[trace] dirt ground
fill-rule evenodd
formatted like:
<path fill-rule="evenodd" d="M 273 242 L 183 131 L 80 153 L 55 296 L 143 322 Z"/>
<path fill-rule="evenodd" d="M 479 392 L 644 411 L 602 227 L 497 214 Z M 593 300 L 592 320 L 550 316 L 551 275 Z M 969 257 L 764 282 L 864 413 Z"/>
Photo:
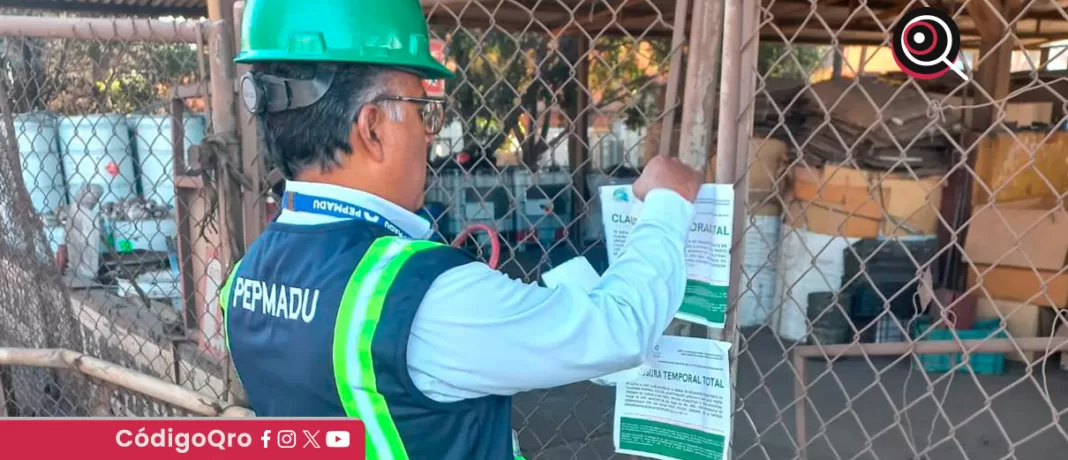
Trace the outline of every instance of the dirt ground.
<path fill-rule="evenodd" d="M 944 374 L 927 374 L 932 380 L 945 377 L 930 390 L 921 370 L 912 370 L 906 360 L 892 365 L 893 358 L 853 358 L 837 362 L 829 369 L 824 361 L 808 361 L 809 388 L 807 400 L 808 459 L 982 460 L 993 459 L 1035 460 L 1058 457 L 1053 452 L 1067 452 L 1068 448 L 1068 373 L 1050 365 L 1045 380 L 1037 367 L 1029 377 L 1023 364 L 1008 362 L 1004 375 L 973 377 L 969 374 L 955 374 L 951 380 Z M 769 332 L 752 333 L 739 363 L 738 388 L 744 402 L 736 409 L 733 440 L 734 460 L 774 460 L 798 458 L 794 433 L 795 414 L 793 408 L 795 375 L 783 359 L 784 349 Z M 555 390 L 517 396 L 514 423 L 522 429 L 520 441 L 530 460 L 587 459 L 613 459 L 611 427 L 614 390 L 590 384 L 579 384 Z M 1047 383 L 1055 411 L 1042 395 Z M 912 404 L 907 412 L 900 412 L 906 404 Z M 935 399 L 944 400 L 940 411 Z"/>
<path fill-rule="evenodd" d="M 1006 459 L 1035 460 L 1059 457 L 1068 450 L 1068 373 L 1049 363 L 1044 377 L 1038 366 L 1029 374 L 1025 366 L 1008 360 L 1003 375 L 988 376 L 925 374 L 938 382 L 930 386 L 922 370 L 913 368 L 909 359 L 855 357 L 836 361 L 832 367 L 821 360 L 808 360 L 807 422 L 809 459 L 906 460 L 983 460 Z M 741 349 L 737 387 L 742 401 L 735 414 L 732 460 L 774 460 L 800 458 L 795 437 L 794 386 L 796 378 L 783 344 L 765 329 L 742 331 L 746 340 Z M 520 443 L 528 460 L 597 459 L 624 458 L 613 453 L 611 430 L 614 389 L 585 383 L 552 390 L 518 395 L 515 400 L 514 423 L 520 431 Z M 574 255 L 568 251 L 556 251 L 549 258 L 527 252 L 516 255 L 520 264 L 529 267 L 559 263 Z M 604 251 L 587 253 L 595 267 L 602 268 Z"/>

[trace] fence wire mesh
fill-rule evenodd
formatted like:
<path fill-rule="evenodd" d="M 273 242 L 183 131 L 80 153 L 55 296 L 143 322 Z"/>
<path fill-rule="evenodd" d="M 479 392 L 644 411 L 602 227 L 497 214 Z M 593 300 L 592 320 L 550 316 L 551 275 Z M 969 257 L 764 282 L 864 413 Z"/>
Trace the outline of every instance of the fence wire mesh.
<path fill-rule="evenodd" d="M 759 26 L 743 29 L 748 46 L 760 45 L 758 61 L 742 63 L 756 76 L 756 90 L 741 100 L 754 121 L 747 172 L 749 186 L 741 297 L 734 310 L 741 327 L 732 453 L 739 459 L 822 458 L 1030 459 L 1068 445 L 1064 416 L 1068 403 L 1063 390 L 1066 377 L 1053 346 L 1065 332 L 1064 246 L 1051 244 L 1064 218 L 1064 98 L 1054 66 L 1058 49 L 1031 49 L 1062 34 L 1068 17 L 1059 2 L 973 0 L 962 2 L 765 2 L 759 8 Z M 951 15 L 960 29 L 962 79 L 954 70 L 932 80 L 911 78 L 900 71 L 891 52 L 894 22 L 914 8 L 929 6 Z M 1038 29 L 1035 23 L 1048 21 L 1053 29 Z"/>
<path fill-rule="evenodd" d="M 848 458 L 1031 459 L 1068 448 L 1064 367 L 1056 347 L 1068 332 L 1062 308 L 1068 306 L 1065 117 L 1066 46 L 1033 47 L 1068 34 L 1068 14 L 1058 2 L 977 0 L 950 2 L 818 2 L 783 0 L 753 3 L 730 0 L 730 6 L 755 10 L 756 25 L 721 25 L 742 28 L 743 49 L 724 48 L 722 61 L 747 56 L 739 72 L 755 77 L 755 88 L 722 88 L 721 97 L 741 97 L 740 113 L 717 113 L 719 121 L 752 118 L 747 156 L 745 232 L 737 239 L 740 295 L 729 312 L 739 323 L 732 459 Z M 1 261 L 11 268 L 0 272 L 0 346 L 66 348 L 93 354 L 216 398 L 229 399 L 229 381 L 214 295 L 226 267 L 231 224 L 208 211 L 221 182 L 186 151 L 212 132 L 204 38 L 159 40 L 159 31 L 133 28 L 137 33 L 49 40 L 11 33 L 2 37 L 5 163 L 0 165 Z M 686 75 L 685 43 L 672 35 L 689 17 L 675 17 L 675 1 L 425 2 L 435 49 L 458 77 L 444 84 L 449 117 L 429 156 L 425 215 L 434 222 L 435 238 L 450 243 L 468 224 L 485 223 L 501 232 L 501 270 L 520 280 L 536 282 L 543 271 L 580 254 L 603 272 L 607 264 L 597 186 L 632 182 L 666 135 L 674 153 L 680 128 L 663 129 L 679 107 L 668 95 L 669 79 Z M 581 383 L 517 396 L 513 414 L 521 446 L 529 459 L 617 459 L 612 444 L 613 388 Z M 888 49 L 895 20 L 919 5 L 941 8 L 958 22 L 966 82 L 953 71 L 931 81 L 902 75 Z M 63 371 L 0 366 L 7 412 L 25 415 L 98 413 L 99 386 Z M 241 121 L 242 165 L 252 184 L 241 185 L 244 243 L 250 242 L 273 214 L 285 181 L 260 155 L 248 116 Z M 127 400 L 109 405 L 110 414 L 155 415 L 156 406 Z M 465 245 L 485 255 L 489 241 L 475 237 Z M 151 290 L 130 281 L 150 275 Z M 88 196 L 98 206 L 72 206 Z"/>
<path fill-rule="evenodd" d="M 451 243 L 471 224 L 486 224 L 499 232 L 501 251 L 498 268 L 515 279 L 537 283 L 542 272 L 578 255 L 586 256 L 598 271 L 608 266 L 596 190 L 600 185 L 629 183 L 637 178 L 638 168 L 659 149 L 661 122 L 673 106 L 665 109 L 666 87 L 673 72 L 669 61 L 682 47 L 672 43 L 674 1 L 623 1 L 619 2 L 542 2 L 532 5 L 510 2 L 439 3 L 426 9 L 433 49 L 457 77 L 444 83 L 441 96 L 448 98 L 446 124 L 429 151 L 424 214 L 433 224 L 433 239 Z M 611 432 L 614 389 L 581 382 L 567 387 L 516 396 L 513 421 L 526 459 L 614 459 Z M 280 173 L 257 154 L 251 164 L 260 165 L 258 214 L 264 221 L 274 216 L 284 185 Z M 488 261 L 490 250 L 489 235 L 476 233 L 463 245 Z"/>
<path fill-rule="evenodd" d="M 220 400 L 228 398 L 227 368 L 213 311 L 223 270 L 217 229 L 210 227 L 205 197 L 198 162 L 186 153 L 212 131 L 207 86 L 206 46 L 202 22 L 60 16 L 9 10 L 0 44 L 4 154 L 0 168 L 0 231 L 3 235 L 0 251 L 0 347 L 66 349 L 95 356 Z M 25 416 L 106 415 L 162 416 L 180 414 L 128 389 L 103 387 L 71 371 L 56 371 L 28 366 L 0 367 L 6 414 Z"/>

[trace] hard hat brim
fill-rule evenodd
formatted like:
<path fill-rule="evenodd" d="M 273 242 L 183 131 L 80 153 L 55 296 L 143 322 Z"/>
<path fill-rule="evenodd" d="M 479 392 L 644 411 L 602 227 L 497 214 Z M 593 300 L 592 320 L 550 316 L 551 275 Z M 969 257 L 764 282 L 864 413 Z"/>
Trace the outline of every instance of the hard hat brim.
<path fill-rule="evenodd" d="M 436 60 L 396 60 L 387 64 L 378 60 L 365 58 L 361 56 L 354 57 L 340 53 L 316 53 L 304 55 L 296 54 L 288 50 L 259 50 L 242 52 L 233 61 L 238 64 L 251 64 L 273 62 L 299 62 L 303 63 L 318 62 L 329 62 L 378 65 L 395 68 L 418 75 L 421 79 L 455 79 L 455 74 Z"/>

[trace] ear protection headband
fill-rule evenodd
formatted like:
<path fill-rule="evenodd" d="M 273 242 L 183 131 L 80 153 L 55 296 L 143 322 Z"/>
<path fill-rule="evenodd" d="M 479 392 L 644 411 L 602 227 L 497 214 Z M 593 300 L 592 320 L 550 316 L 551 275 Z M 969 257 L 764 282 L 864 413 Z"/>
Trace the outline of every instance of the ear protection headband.
<path fill-rule="evenodd" d="M 308 106 L 318 101 L 329 89 L 332 84 L 335 73 L 331 71 L 318 72 L 312 79 L 292 79 L 279 77 L 256 72 L 248 72 L 242 77 L 240 87 L 242 99 L 247 110 L 254 115 L 271 112 L 279 112 Z"/>

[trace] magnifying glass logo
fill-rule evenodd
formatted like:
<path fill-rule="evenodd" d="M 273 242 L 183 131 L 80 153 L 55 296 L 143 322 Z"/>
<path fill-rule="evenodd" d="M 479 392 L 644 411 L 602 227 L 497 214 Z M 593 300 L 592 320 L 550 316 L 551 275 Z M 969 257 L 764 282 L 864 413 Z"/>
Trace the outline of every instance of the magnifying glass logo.
<path fill-rule="evenodd" d="M 916 8 L 905 14 L 894 27 L 891 48 L 894 59 L 901 70 L 914 78 L 926 80 L 937 78 L 952 70 L 964 80 L 969 80 L 969 76 L 954 66 L 954 62 L 958 57 L 960 49 L 960 36 L 959 29 L 953 18 L 946 13 L 933 8 Z"/>

